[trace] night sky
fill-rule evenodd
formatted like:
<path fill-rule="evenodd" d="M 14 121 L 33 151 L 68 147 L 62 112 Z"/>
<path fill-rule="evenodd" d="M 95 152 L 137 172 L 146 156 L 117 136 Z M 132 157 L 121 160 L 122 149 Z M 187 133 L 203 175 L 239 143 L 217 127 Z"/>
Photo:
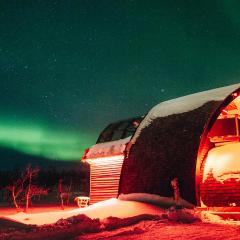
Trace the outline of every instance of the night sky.
<path fill-rule="evenodd" d="M 95 143 L 100 131 L 111 122 L 144 114 L 153 106 L 161 101 L 203 90 L 228 85 L 239 82 L 240 74 L 240 1 L 235 0 L 201 1 L 179 0 L 154 1 L 114 0 L 71 0 L 67 1 L 35 0 L 0 0 L 0 146 L 7 147 L 38 156 L 45 156 L 56 160 L 79 159 L 84 149 Z"/>

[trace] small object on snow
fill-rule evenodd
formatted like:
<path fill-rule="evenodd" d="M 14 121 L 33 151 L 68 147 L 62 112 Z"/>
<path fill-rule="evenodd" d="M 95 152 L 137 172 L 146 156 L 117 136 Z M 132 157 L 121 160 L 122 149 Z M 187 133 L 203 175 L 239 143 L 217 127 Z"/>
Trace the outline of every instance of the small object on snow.
<path fill-rule="evenodd" d="M 179 203 L 180 195 L 179 185 L 178 182 L 178 178 L 174 178 L 171 182 L 171 185 L 173 189 L 174 193 L 174 199 L 177 204 Z"/>
<path fill-rule="evenodd" d="M 88 206 L 89 204 L 90 198 L 89 197 L 79 196 L 80 197 L 76 197 L 74 200 L 77 204 L 79 208 L 83 208 Z"/>

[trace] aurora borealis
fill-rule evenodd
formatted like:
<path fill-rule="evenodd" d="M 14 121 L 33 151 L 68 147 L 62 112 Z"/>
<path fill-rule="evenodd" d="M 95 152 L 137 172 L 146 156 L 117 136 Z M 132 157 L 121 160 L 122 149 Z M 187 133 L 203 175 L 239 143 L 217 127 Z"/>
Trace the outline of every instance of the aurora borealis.
<path fill-rule="evenodd" d="M 57 129 L 54 130 L 50 128 L 40 124 L 36 125 L 26 124 L 26 122 L 16 124 L 7 122 L 1 122 L 0 129 L 1 134 L 0 137 L 0 142 L 1 146 L 11 148 L 18 151 L 26 153 L 30 155 L 34 155 L 39 156 L 46 157 L 50 159 L 63 160 L 77 160 L 82 153 L 82 149 L 80 147 L 84 149 L 88 147 L 89 142 L 93 142 L 95 139 L 91 138 L 91 136 L 85 135 L 82 132 L 81 139 L 77 133 L 69 132 L 63 130 Z"/>
<path fill-rule="evenodd" d="M 195 1 L 190 0 L 180 1 L 142 1 L 129 0 L 115 1 L 105 0 L 99 1 L 89 0 L 51 1 L 37 0 L 31 1 L 1 0 L 0 8 L 0 145 L 32 154 L 60 160 L 79 159 L 85 148 L 95 143 L 99 132 L 111 122 L 144 114 L 153 106 L 161 101 L 196 92 L 239 82 L 240 74 L 240 2 L 235 0 Z"/>

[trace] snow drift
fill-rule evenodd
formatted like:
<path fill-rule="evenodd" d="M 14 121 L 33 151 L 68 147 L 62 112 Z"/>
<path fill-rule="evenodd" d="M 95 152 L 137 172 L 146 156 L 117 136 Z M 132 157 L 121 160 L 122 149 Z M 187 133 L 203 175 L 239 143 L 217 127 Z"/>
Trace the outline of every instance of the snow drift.
<path fill-rule="evenodd" d="M 194 205 L 181 198 L 180 197 L 179 202 L 176 202 L 173 198 L 165 197 L 160 196 L 155 194 L 139 193 L 133 193 L 129 194 L 120 194 L 118 198 L 118 199 L 128 201 L 134 201 L 147 203 L 151 204 L 156 205 L 163 208 L 169 208 L 175 206 L 175 207 L 179 207 L 193 209 L 194 207 Z"/>

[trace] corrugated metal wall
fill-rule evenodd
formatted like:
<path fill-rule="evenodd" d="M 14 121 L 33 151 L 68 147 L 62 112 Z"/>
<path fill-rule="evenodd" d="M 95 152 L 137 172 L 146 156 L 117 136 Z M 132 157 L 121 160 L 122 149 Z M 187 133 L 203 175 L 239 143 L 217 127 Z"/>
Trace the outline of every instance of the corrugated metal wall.
<path fill-rule="evenodd" d="M 106 200 L 110 198 L 117 197 L 119 184 L 120 175 L 124 157 L 122 155 L 114 158 L 113 160 L 110 156 L 110 158 L 102 158 L 100 162 L 98 158 L 96 161 L 92 160 L 90 164 L 91 164 L 90 183 L 90 204 L 93 204 L 100 201 Z"/>

